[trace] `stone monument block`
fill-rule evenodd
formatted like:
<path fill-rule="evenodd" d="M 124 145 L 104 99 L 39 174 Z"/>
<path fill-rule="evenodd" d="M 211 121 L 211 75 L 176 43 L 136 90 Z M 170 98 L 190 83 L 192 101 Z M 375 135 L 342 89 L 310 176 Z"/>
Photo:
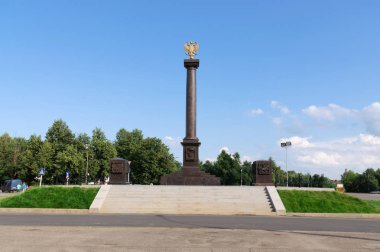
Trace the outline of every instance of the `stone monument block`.
<path fill-rule="evenodd" d="M 258 160 L 253 163 L 252 168 L 253 174 L 255 174 L 255 180 L 254 185 L 261 186 L 273 186 L 272 177 L 272 163 L 271 161 L 263 160 Z"/>
<path fill-rule="evenodd" d="M 110 160 L 110 175 L 109 184 L 129 184 L 128 179 L 129 165 L 128 160 L 127 160 L 120 158 L 115 158 Z"/>

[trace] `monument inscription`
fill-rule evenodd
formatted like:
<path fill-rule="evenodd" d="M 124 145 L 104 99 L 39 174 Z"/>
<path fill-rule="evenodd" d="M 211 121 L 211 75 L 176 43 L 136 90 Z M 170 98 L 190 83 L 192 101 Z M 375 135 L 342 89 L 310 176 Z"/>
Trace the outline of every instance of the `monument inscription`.
<path fill-rule="evenodd" d="M 111 173 L 114 174 L 122 174 L 123 172 L 124 165 L 123 164 L 118 162 L 113 162 L 115 163 L 111 163 Z"/>
<path fill-rule="evenodd" d="M 260 162 L 257 164 L 258 170 L 258 174 L 261 175 L 270 175 L 271 173 L 271 167 L 270 162 Z"/>

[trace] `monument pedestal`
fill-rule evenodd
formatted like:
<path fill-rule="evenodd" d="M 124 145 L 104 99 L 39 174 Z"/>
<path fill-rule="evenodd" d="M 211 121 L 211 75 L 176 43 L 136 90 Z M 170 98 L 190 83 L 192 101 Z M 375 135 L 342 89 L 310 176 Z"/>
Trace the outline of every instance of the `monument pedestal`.
<path fill-rule="evenodd" d="M 253 162 L 252 166 L 253 172 L 255 175 L 254 185 L 257 186 L 273 186 L 272 177 L 272 163 L 269 159 L 269 161 L 265 160 L 259 160 L 254 162 Z"/>
<path fill-rule="evenodd" d="M 161 185 L 206 185 L 204 186 L 220 185 L 220 178 L 200 170 L 196 168 L 183 167 L 182 170 L 178 171 L 174 173 L 162 176 L 160 182 Z"/>
<path fill-rule="evenodd" d="M 183 145 L 183 158 L 184 162 L 183 167 L 181 170 L 174 173 L 162 176 L 160 182 L 161 185 L 220 185 L 220 178 L 200 170 L 199 167 L 199 148 L 200 144 L 201 144 L 197 138 L 191 139 L 185 138 L 181 144 Z"/>
<path fill-rule="evenodd" d="M 128 175 L 129 171 L 129 165 L 128 160 L 127 160 L 120 158 L 115 158 L 110 160 L 110 172 L 109 177 L 110 179 L 108 184 L 129 184 L 129 179 Z"/>

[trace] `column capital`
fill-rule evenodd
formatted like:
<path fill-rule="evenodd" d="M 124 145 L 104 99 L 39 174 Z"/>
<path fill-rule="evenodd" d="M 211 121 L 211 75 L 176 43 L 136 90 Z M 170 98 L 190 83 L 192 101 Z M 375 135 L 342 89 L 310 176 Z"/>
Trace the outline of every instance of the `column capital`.
<path fill-rule="evenodd" d="M 199 66 L 199 59 L 185 59 L 184 62 L 184 67 L 187 68 L 196 68 L 196 70 Z"/>

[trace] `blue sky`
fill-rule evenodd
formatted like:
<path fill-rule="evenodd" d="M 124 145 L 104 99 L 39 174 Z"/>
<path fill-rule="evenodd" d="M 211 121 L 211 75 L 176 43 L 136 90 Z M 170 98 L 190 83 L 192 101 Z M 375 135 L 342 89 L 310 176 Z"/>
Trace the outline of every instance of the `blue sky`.
<path fill-rule="evenodd" d="M 28 137 L 32 134 L 44 135 L 54 120 L 62 118 L 75 133 L 90 133 L 96 127 L 102 128 L 110 140 L 114 140 L 116 132 L 121 128 L 142 130 L 145 136 L 159 137 L 168 144 L 176 157 L 181 161 L 182 151 L 179 143 L 185 134 L 185 76 L 183 43 L 190 40 L 199 41 L 198 98 L 197 134 L 202 143 L 200 153 L 202 160 L 215 159 L 222 148 L 240 153 L 243 159 L 251 160 L 273 158 L 284 167 L 285 151 L 279 147 L 279 141 L 287 139 L 294 143 L 289 152 L 289 168 L 299 171 L 317 173 L 336 178 L 347 168 L 360 172 L 369 167 L 380 168 L 380 31 L 380 2 L 375 0 L 355 1 L 273 1 L 19 1 L 1 0 L 0 6 L 0 133 L 7 132 L 13 136 Z"/>

